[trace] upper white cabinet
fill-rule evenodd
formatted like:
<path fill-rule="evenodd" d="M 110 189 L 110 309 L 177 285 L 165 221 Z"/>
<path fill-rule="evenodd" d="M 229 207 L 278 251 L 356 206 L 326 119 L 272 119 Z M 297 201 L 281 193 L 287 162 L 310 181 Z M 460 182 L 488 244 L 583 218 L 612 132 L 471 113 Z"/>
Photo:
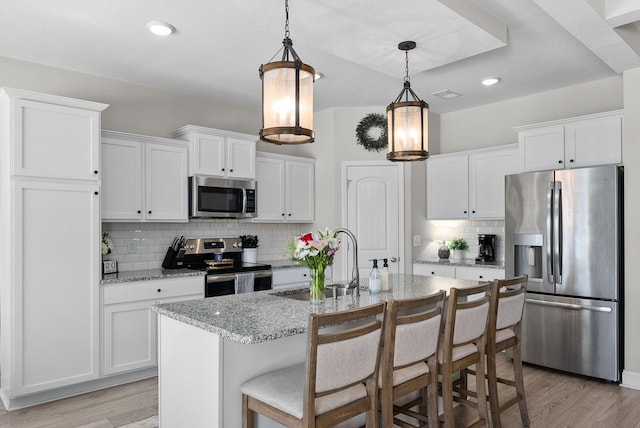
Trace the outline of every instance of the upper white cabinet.
<path fill-rule="evenodd" d="M 191 125 L 187 125 L 173 132 L 172 137 L 179 139 L 189 141 L 189 176 L 198 174 L 222 177 L 246 179 L 254 179 L 256 175 L 256 137 L 244 134 Z"/>
<path fill-rule="evenodd" d="M 427 162 L 427 215 L 429 219 L 487 219 L 504 217 L 504 175 L 518 173 L 517 150 L 514 144 L 497 148 L 479 150 L 448 155 L 440 155 L 432 156 Z"/>
<path fill-rule="evenodd" d="M 6 118 L 8 137 L 12 142 L 7 153 L 11 158 L 10 170 L 13 175 L 39 177 L 99 181 L 99 147 L 91 143 L 100 140 L 100 113 L 106 105 L 96 103 L 48 95 L 44 97 L 40 94 L 12 89 L 5 89 L 12 114 Z"/>
<path fill-rule="evenodd" d="M 2 368 L 2 397 L 7 408 L 15 407 L 14 401 L 35 394 L 96 379 L 99 375 L 99 302 L 100 248 L 99 143 L 100 113 L 107 105 L 60 97 L 3 88 L 0 92 L 0 189 L 0 228 L 3 238 L 0 242 L 0 326 L 0 364 Z"/>
<path fill-rule="evenodd" d="M 313 222 L 315 217 L 315 159 L 258 152 L 256 159 L 257 198 L 258 216 L 252 220 L 258 222 L 295 222 L 300 223 Z"/>
<path fill-rule="evenodd" d="M 103 130 L 102 149 L 102 220 L 107 221 L 167 221 L 184 222 L 188 221 L 187 146 L 180 141 Z"/>
<path fill-rule="evenodd" d="M 603 164 L 613 164 L 622 162 L 622 110 L 609 112 L 514 128 L 518 133 L 522 167 L 526 171 L 572 168 Z"/>

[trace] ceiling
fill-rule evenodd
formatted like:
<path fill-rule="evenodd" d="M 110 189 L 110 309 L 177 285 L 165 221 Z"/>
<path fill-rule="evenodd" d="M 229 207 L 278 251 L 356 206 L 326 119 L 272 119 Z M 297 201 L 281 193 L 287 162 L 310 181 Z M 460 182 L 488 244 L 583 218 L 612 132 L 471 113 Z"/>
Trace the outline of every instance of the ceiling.
<path fill-rule="evenodd" d="M 387 105 L 400 93 L 405 69 L 405 54 L 396 47 L 400 41 L 415 40 L 418 47 L 409 52 L 409 71 L 412 88 L 439 114 L 617 75 L 629 68 L 640 67 L 640 3 L 636 0 L 328 0 L 290 1 L 290 29 L 294 47 L 303 60 L 325 76 L 315 83 L 315 110 L 337 107 Z M 0 0 L 0 55 L 225 101 L 253 109 L 260 109 L 259 66 L 278 54 L 284 34 L 284 0 L 89 0 Z M 176 33 L 165 38 L 152 35 L 144 25 L 151 20 L 167 21 L 177 28 Z M 501 84 L 484 88 L 479 81 L 486 76 L 501 76 Z M 447 100 L 432 94 L 448 90 L 462 95 Z"/>

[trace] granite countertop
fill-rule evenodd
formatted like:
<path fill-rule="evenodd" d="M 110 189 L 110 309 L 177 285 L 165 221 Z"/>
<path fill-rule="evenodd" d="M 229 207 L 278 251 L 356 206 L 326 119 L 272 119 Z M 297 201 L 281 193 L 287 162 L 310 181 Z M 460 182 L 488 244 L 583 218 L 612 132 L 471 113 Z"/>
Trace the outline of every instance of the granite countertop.
<path fill-rule="evenodd" d="M 151 269 L 149 270 L 141 270 L 115 273 L 113 274 L 103 274 L 100 283 L 101 285 L 116 284 L 128 282 L 149 280 L 166 279 L 195 276 L 204 276 L 207 272 L 188 269 Z"/>
<path fill-rule="evenodd" d="M 480 263 L 476 263 L 474 259 L 467 259 L 455 260 L 453 259 L 441 260 L 437 258 L 431 259 L 414 260 L 413 263 L 431 264 L 440 265 L 450 266 L 469 267 L 488 268 L 499 269 L 505 269 L 504 261 L 500 261 Z"/>
<path fill-rule="evenodd" d="M 384 300 L 410 298 L 430 295 L 442 289 L 447 290 L 453 287 L 466 288 L 482 284 L 482 282 L 431 276 L 393 274 L 393 291 L 373 295 L 362 287 L 367 282 L 366 278 L 361 279 L 361 292 L 359 303 L 351 296 L 341 296 L 336 299 L 328 298 L 323 305 L 311 305 L 309 301 L 298 300 L 281 296 L 287 294 L 308 293 L 308 288 L 299 287 L 277 290 L 272 290 L 156 305 L 151 308 L 154 312 L 243 344 L 251 344 L 269 341 L 306 332 L 309 314 L 313 311 L 323 313 L 330 313 L 369 305 Z"/>

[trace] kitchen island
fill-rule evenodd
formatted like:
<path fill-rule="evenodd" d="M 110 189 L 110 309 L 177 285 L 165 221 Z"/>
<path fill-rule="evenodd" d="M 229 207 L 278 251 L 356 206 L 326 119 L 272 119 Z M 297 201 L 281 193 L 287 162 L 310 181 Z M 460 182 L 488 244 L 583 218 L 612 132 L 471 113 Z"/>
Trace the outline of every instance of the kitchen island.
<path fill-rule="evenodd" d="M 240 385 L 245 381 L 260 374 L 305 361 L 308 316 L 311 312 L 328 313 L 365 306 L 384 300 L 410 298 L 430 295 L 440 290 L 448 291 L 452 287 L 467 288 L 483 284 L 476 281 L 414 275 L 393 275 L 393 290 L 373 295 L 363 288 L 359 301 L 351 296 L 341 296 L 336 299 L 328 298 L 323 305 L 313 306 L 307 301 L 290 298 L 309 291 L 299 287 L 157 305 L 152 308 L 158 314 L 159 354 L 159 415 L 161 428 L 171 428 L 183 426 L 221 428 L 242 426 Z M 265 418 L 259 418 L 257 426 L 262 428 L 281 426 Z"/>

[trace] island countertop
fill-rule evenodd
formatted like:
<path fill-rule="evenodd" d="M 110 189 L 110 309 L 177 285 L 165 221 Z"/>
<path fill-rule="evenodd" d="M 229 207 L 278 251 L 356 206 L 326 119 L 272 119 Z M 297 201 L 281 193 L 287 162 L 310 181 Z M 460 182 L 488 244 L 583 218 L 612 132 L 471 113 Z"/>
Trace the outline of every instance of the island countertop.
<path fill-rule="evenodd" d="M 341 296 L 336 299 L 327 298 L 325 303 L 320 305 L 312 305 L 308 302 L 285 297 L 282 295 L 308 292 L 308 288 L 299 287 L 277 290 L 272 290 L 156 305 L 151 308 L 155 312 L 233 341 L 245 344 L 254 344 L 305 333 L 307 329 L 308 317 L 311 312 L 328 313 L 370 305 L 383 300 L 411 298 L 426 296 L 442 290 L 448 291 L 451 287 L 468 288 L 483 284 L 483 282 L 431 276 L 394 274 L 392 291 L 371 295 L 368 290 L 361 289 L 359 301 L 350 296 Z M 367 283 L 367 278 L 361 278 L 361 285 Z"/>

